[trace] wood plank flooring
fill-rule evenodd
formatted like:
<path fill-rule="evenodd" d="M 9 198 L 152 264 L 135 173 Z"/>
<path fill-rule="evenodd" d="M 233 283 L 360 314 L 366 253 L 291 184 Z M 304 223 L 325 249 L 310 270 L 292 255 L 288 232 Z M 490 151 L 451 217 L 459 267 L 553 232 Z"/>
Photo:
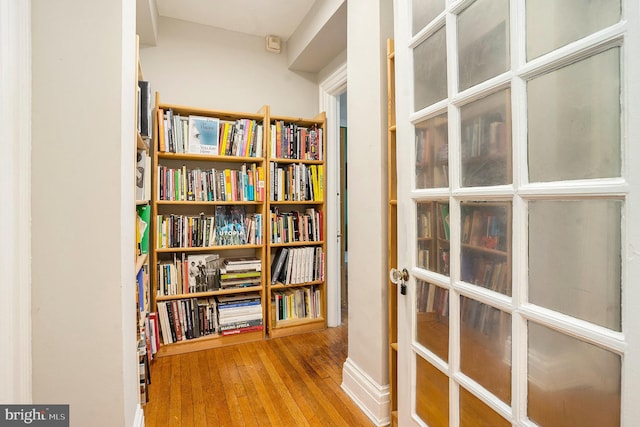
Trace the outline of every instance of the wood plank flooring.
<path fill-rule="evenodd" d="M 153 361 L 151 368 L 152 383 L 149 388 L 149 401 L 144 409 L 146 427 L 180 426 L 185 427 L 214 426 L 339 426 L 352 427 L 374 425 L 340 388 L 343 364 L 347 356 L 347 326 L 342 326 L 322 331 L 160 358 Z"/>

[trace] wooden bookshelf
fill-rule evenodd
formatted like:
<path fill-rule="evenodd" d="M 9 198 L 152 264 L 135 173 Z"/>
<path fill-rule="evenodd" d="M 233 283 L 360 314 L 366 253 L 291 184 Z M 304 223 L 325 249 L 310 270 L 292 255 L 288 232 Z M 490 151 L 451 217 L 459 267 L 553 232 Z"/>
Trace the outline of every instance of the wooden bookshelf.
<path fill-rule="evenodd" d="M 393 40 L 387 39 L 387 76 L 388 124 L 387 139 L 388 158 L 387 169 L 388 191 L 387 222 L 388 244 L 388 269 L 397 268 L 397 191 L 396 146 L 395 97 L 395 56 Z M 398 426 L 397 375 L 398 349 L 397 322 L 397 285 L 388 279 L 388 317 L 389 367 L 390 401 L 390 418 L 392 426 Z"/>
<path fill-rule="evenodd" d="M 192 322 L 192 333 L 164 344 L 164 336 L 158 355 L 167 356 L 264 339 L 266 331 L 265 290 L 266 267 L 265 248 L 266 191 L 260 192 L 266 179 L 265 148 L 267 139 L 264 130 L 268 121 L 268 107 L 264 107 L 257 113 L 235 112 L 164 103 L 156 92 L 156 135 L 154 139 L 152 159 L 154 176 L 152 192 L 152 249 L 151 254 L 153 297 L 153 304 L 159 311 L 170 310 L 177 304 L 181 319 Z M 242 331 L 238 329 L 224 336 L 217 328 L 217 297 L 245 294 L 260 297 L 261 327 L 259 331 Z M 226 288 L 221 286 L 220 269 L 225 258 L 252 257 L 259 261 L 258 285 Z M 189 152 L 195 148 L 189 135 L 193 130 L 190 115 L 216 120 L 215 148 L 207 147 L 198 152 Z M 205 263 L 211 260 L 211 265 L 202 267 L 207 270 L 207 279 L 195 287 L 189 281 L 189 264 L 196 259 Z M 235 240 L 221 241 L 222 232 L 220 218 L 237 219 L 228 230 Z M 193 329 L 196 318 L 200 323 L 207 322 L 202 331 Z M 175 331 L 175 323 L 165 332 Z M 168 269 L 161 272 L 159 266 Z M 169 126 L 175 128 L 170 134 Z M 176 283 L 169 286 L 171 279 Z"/>
<path fill-rule="evenodd" d="M 268 210 L 270 217 L 268 223 L 267 256 L 269 268 L 267 272 L 267 310 L 269 321 L 268 333 L 271 338 L 325 329 L 327 325 L 326 318 L 327 287 L 325 280 L 326 243 L 324 239 L 326 231 L 326 115 L 322 113 L 312 119 L 306 118 L 270 115 L 267 149 L 268 165 Z"/>
<path fill-rule="evenodd" d="M 153 307 L 174 307 L 174 302 L 191 309 L 202 302 L 214 306 L 215 297 L 252 293 L 260 295 L 262 315 L 262 330 L 224 335 L 218 331 L 161 345 L 158 355 L 165 356 L 264 339 L 268 335 L 276 337 L 326 328 L 326 284 L 324 280 L 326 174 L 324 168 L 326 121 L 324 113 L 310 119 L 284 116 L 271 117 L 269 106 L 265 106 L 257 113 L 234 112 L 163 103 L 156 93 L 156 136 L 153 144 L 152 161 L 154 174 L 151 203 L 152 207 L 151 281 L 153 290 Z M 187 286 L 186 271 L 191 257 L 217 257 L 220 264 L 224 258 L 245 257 L 256 258 L 260 263 L 259 285 L 236 288 L 192 288 Z M 220 222 L 216 214 L 224 210 L 237 210 L 254 219 L 255 238 L 242 242 L 220 241 L 218 233 L 212 234 Z M 218 148 L 205 153 L 188 152 L 189 115 L 218 119 Z M 298 144 L 313 133 L 318 139 L 313 148 L 319 156 L 295 155 L 296 149 L 272 156 L 272 127 L 278 122 L 293 126 L 289 137 Z M 274 300 L 277 294 L 296 293 L 314 297 L 314 305 L 305 300 L 303 305 L 316 307 L 313 315 L 276 321 Z M 305 230 L 292 239 L 272 240 L 271 211 L 287 215 L 299 212 L 298 220 L 311 211 L 318 213 L 313 221 L 305 218 Z M 236 123 L 253 120 L 255 124 L 244 125 L 255 132 L 254 145 L 245 145 L 246 150 L 233 148 L 223 153 L 223 122 Z M 299 262 L 296 279 L 287 284 L 277 281 L 271 286 L 271 266 L 277 253 L 285 249 L 294 253 Z M 189 223 L 201 226 L 200 238 L 186 242 L 179 224 Z M 272 174 L 278 167 L 295 173 L 278 187 L 271 183 L 277 178 Z M 312 185 L 302 178 L 313 169 L 315 197 L 309 197 L 304 188 Z M 303 266 L 316 266 L 316 276 L 302 276 Z M 177 273 L 176 287 L 168 287 L 167 281 L 172 279 L 173 264 Z M 237 190 L 229 193 L 229 176 L 237 176 L 234 186 Z M 285 197 L 277 197 L 276 190 L 289 192 Z M 310 227 L 312 223 L 318 231 L 314 236 Z M 169 134 L 168 126 L 174 126 L 176 132 Z M 195 189 L 193 182 L 206 182 Z M 170 242 L 176 235 L 182 238 Z M 315 258 L 307 258 L 312 251 Z M 207 191 L 201 191 L 203 184 Z"/>
<path fill-rule="evenodd" d="M 136 291 L 136 328 L 138 360 L 139 399 L 140 405 L 144 405 L 148 402 L 149 362 L 153 357 L 154 353 L 151 347 L 152 332 L 149 317 L 151 310 L 151 299 L 149 281 L 149 255 L 148 246 L 142 241 L 143 235 L 140 219 L 146 217 L 143 213 L 150 213 L 150 200 L 145 191 L 150 184 L 150 171 L 146 170 L 148 166 L 147 161 L 149 150 L 148 135 L 141 134 L 141 116 L 139 112 L 142 108 L 141 91 L 138 82 L 144 80 L 142 69 L 139 59 L 139 40 L 136 36 L 136 56 L 135 91 L 134 95 L 136 113 L 134 117 L 135 127 L 133 139 L 134 145 L 133 161 L 134 167 L 134 201 L 135 209 L 133 213 L 133 219 L 136 232 L 134 268 Z"/>

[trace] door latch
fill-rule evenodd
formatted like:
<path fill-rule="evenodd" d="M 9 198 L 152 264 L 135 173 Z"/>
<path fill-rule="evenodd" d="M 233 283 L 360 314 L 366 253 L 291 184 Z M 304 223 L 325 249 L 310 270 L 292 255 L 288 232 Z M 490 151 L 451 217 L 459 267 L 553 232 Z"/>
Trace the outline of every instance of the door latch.
<path fill-rule="evenodd" d="M 400 291 L 401 295 L 406 295 L 406 283 L 409 279 L 409 274 L 406 268 L 402 269 L 401 271 L 397 269 L 393 268 L 390 271 L 390 280 L 395 284 L 400 286 Z"/>

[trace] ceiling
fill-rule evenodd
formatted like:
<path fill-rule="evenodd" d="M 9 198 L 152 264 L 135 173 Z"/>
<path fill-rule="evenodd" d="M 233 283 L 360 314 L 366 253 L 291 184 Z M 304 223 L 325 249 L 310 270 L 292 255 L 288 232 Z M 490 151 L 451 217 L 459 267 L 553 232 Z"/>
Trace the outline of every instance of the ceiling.
<path fill-rule="evenodd" d="M 286 41 L 290 37 L 317 0 L 181 0 L 156 0 L 159 15 L 224 29 L 263 37 L 267 35 L 277 35 Z"/>
<path fill-rule="evenodd" d="M 157 42 L 159 16 L 181 20 L 261 37 L 272 35 L 280 37 L 286 43 L 288 67 L 292 70 L 317 73 L 347 48 L 347 13 L 346 0 L 169 0 L 137 0 L 137 29 L 142 46 L 155 46 Z"/>

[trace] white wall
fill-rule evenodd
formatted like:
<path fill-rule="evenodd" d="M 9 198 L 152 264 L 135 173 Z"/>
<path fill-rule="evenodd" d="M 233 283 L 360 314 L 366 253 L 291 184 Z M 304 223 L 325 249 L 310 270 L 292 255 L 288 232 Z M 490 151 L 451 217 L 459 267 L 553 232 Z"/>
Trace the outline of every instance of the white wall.
<path fill-rule="evenodd" d="M 270 105 L 272 114 L 301 117 L 313 117 L 318 114 L 318 92 L 315 75 L 287 70 L 287 48 L 284 42 L 281 54 L 266 52 L 263 38 L 168 18 L 161 18 L 157 46 L 141 49 L 141 58 L 145 79 L 149 80 L 153 91 L 160 91 L 160 102 L 223 110 L 256 112 L 264 105 Z"/>
<path fill-rule="evenodd" d="M 133 2 L 106 0 L 62 0 L 54 2 L 34 0 L 32 6 L 33 75 L 32 86 L 32 253 L 33 402 L 70 404 L 71 426 L 132 426 L 136 410 L 135 295 L 133 268 L 134 245 L 133 236 L 133 120 L 135 11 Z M 124 162 L 124 153 L 132 154 Z"/>
<path fill-rule="evenodd" d="M 388 385 L 387 288 L 387 265 L 386 211 L 387 201 L 386 172 L 386 134 L 387 130 L 386 91 L 386 39 L 392 36 L 392 13 L 390 1 L 350 0 L 348 4 L 348 69 L 347 74 L 349 101 L 347 107 L 349 124 L 348 129 L 348 143 L 349 207 L 348 212 L 349 234 L 349 361 L 379 387 Z"/>

